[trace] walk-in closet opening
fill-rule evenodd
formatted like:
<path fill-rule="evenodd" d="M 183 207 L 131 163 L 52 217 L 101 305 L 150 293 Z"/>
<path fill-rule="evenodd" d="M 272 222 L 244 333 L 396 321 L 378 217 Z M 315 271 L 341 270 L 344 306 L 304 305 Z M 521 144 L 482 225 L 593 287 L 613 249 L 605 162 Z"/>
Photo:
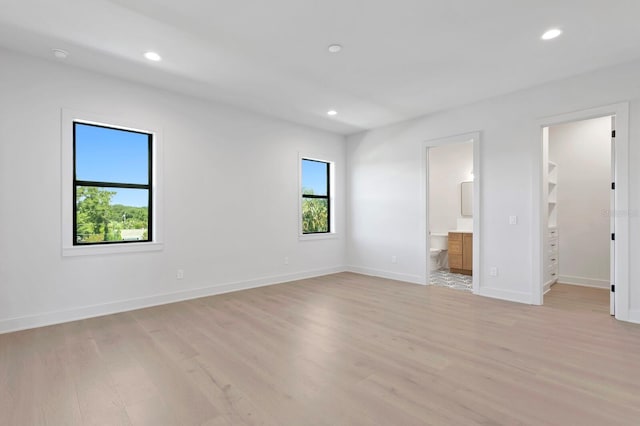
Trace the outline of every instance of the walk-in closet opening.
<path fill-rule="evenodd" d="M 543 294 L 554 292 L 555 296 L 565 298 L 574 305 L 591 304 L 599 311 L 614 314 L 614 298 L 611 289 L 615 281 L 615 116 L 605 116 L 596 118 L 574 121 L 543 128 L 543 167 L 542 194 L 545 205 L 542 223 L 545 230 L 543 240 Z"/>

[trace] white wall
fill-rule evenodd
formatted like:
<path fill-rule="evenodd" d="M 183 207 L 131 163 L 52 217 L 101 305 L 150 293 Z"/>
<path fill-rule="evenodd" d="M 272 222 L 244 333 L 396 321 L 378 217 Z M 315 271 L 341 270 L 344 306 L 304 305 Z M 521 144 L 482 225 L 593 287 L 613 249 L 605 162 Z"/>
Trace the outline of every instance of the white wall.
<path fill-rule="evenodd" d="M 532 256 L 532 230 L 534 166 L 533 155 L 540 146 L 540 118 L 630 100 L 630 217 L 629 221 L 630 259 L 640 257 L 640 167 L 640 84 L 640 61 L 596 72 L 349 137 L 346 152 L 342 137 L 49 62 L 0 50 L 0 292 L 0 331 L 32 326 L 267 283 L 341 270 L 345 263 L 345 241 L 349 244 L 346 258 L 352 270 L 425 283 L 426 256 L 423 252 L 425 219 L 420 213 L 424 199 L 424 141 L 481 130 L 480 170 L 474 170 L 481 186 L 481 294 L 525 302 L 532 301 Z M 60 157 L 60 108 L 67 108 L 158 124 L 164 132 L 165 246 L 162 252 L 63 258 L 61 254 Z M 297 152 L 334 158 L 337 169 L 337 239 L 299 242 L 297 238 Z M 640 262 L 630 262 L 630 319 L 640 321 Z M 487 276 L 489 265 L 499 267 L 498 277 Z M 185 270 L 185 278 L 177 281 L 174 274 L 179 267 Z M 518 225 L 508 225 L 508 215 L 518 215 Z M 344 213 L 347 190 L 349 214 Z M 283 257 L 288 256 L 291 264 L 284 266 Z M 261 188 L 249 194 L 247 188 Z M 394 254 L 399 262 L 390 263 Z"/>
<path fill-rule="evenodd" d="M 421 214 L 422 159 L 421 147 L 425 141 L 476 131 L 481 131 L 480 156 L 480 170 L 475 172 L 480 184 L 481 238 L 480 245 L 481 265 L 479 294 L 533 304 L 533 290 L 541 284 L 533 281 L 533 236 L 534 215 L 540 214 L 533 209 L 533 186 L 539 171 L 535 159 L 541 147 L 540 119 L 547 117 L 625 101 L 630 101 L 630 235 L 630 259 L 640 257 L 640 230 L 637 212 L 640 206 L 640 166 L 640 153 L 637 142 L 640 137 L 640 61 L 629 64 L 579 76 L 433 115 L 355 135 L 348 137 L 349 179 L 349 238 L 348 261 L 353 270 L 385 275 L 416 282 L 426 283 L 422 233 L 425 219 Z M 640 322 L 640 262 L 630 264 L 630 318 Z M 508 225 L 509 215 L 518 215 L 518 225 Z M 498 267 L 498 276 L 488 276 L 490 266 Z M 390 255 L 398 255 L 398 264 L 392 264 L 389 260 Z"/>
<path fill-rule="evenodd" d="M 429 206 L 430 232 L 435 233 L 447 233 L 451 230 L 457 229 L 457 219 L 462 218 L 461 211 L 461 182 L 472 180 L 473 160 L 473 144 L 469 142 L 429 148 Z"/>
<path fill-rule="evenodd" d="M 605 117 L 549 127 L 549 159 L 558 164 L 558 186 L 557 190 L 559 242 L 559 282 L 579 284 L 608 288 L 610 279 L 610 217 L 608 213 L 610 209 L 611 155 L 611 117 Z"/>
<path fill-rule="evenodd" d="M 234 289 L 343 270 L 345 255 L 345 143 L 343 137 L 88 72 L 60 64 L 35 59 L 0 50 L 0 251 L 0 332 Z M 164 250 L 160 252 L 77 257 L 61 257 L 61 107 L 147 123 L 153 123 L 162 129 L 164 140 Z M 298 241 L 298 151 L 336 161 L 337 239 Z M 176 269 L 184 269 L 184 280 L 176 280 Z M 284 256 L 289 256 L 289 265 L 284 264 Z"/>

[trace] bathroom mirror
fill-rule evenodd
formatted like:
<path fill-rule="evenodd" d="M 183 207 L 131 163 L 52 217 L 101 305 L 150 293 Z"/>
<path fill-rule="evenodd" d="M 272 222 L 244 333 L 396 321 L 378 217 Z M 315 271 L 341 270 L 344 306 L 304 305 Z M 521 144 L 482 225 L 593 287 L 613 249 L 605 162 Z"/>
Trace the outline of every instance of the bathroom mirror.
<path fill-rule="evenodd" d="M 461 182 L 461 215 L 469 217 L 469 216 L 473 216 L 473 181 L 466 182 Z"/>

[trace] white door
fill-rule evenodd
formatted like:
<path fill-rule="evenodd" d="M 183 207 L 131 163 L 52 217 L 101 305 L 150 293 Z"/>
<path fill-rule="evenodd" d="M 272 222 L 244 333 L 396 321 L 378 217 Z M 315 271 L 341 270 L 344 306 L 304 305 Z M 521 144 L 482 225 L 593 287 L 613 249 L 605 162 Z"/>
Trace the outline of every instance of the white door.
<path fill-rule="evenodd" d="M 615 116 L 610 117 L 612 121 L 611 148 L 611 175 L 610 208 L 610 223 L 611 235 L 612 235 L 610 243 L 610 314 L 615 316 L 615 245 L 615 217 L 616 213 L 615 194 L 615 179 L 616 175 L 615 164 Z"/>

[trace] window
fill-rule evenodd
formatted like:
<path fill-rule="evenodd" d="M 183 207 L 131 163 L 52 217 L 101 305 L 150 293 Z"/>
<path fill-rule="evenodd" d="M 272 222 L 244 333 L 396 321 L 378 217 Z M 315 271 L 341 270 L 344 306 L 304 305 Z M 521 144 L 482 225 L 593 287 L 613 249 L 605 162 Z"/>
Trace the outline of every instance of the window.
<path fill-rule="evenodd" d="M 163 154 L 162 133 L 158 126 L 148 122 L 124 120 L 120 117 L 63 108 L 61 112 L 61 194 L 62 198 L 61 245 L 63 256 L 77 256 L 159 251 L 163 250 Z"/>
<path fill-rule="evenodd" d="M 301 212 L 302 234 L 325 234 L 332 232 L 331 213 L 332 209 L 331 202 L 331 163 L 314 159 L 302 158 L 301 163 Z"/>
<path fill-rule="evenodd" d="M 73 246 L 120 243 L 143 242 L 152 241 L 153 233 L 152 167 L 153 163 L 153 134 L 149 133 L 77 121 L 73 121 Z"/>

